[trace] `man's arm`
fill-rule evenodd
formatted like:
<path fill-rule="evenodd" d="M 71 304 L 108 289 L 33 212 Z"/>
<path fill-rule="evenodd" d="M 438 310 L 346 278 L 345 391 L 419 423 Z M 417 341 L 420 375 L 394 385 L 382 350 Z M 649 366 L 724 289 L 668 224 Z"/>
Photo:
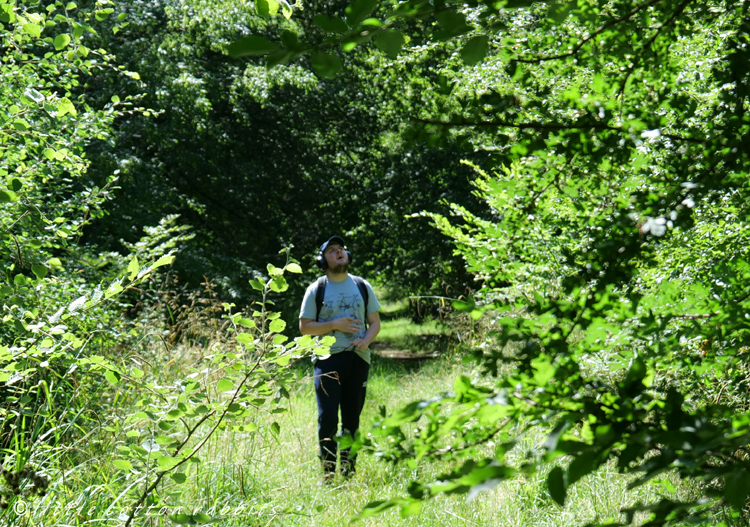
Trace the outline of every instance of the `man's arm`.
<path fill-rule="evenodd" d="M 364 349 L 368 347 L 380 331 L 380 323 L 379 312 L 374 312 L 367 315 L 368 328 L 363 338 L 352 341 L 353 345 L 360 349 Z"/>
<path fill-rule="evenodd" d="M 320 336 L 331 332 L 337 330 L 350 334 L 355 333 L 362 329 L 360 320 L 349 317 L 343 317 L 327 322 L 316 322 L 315 320 L 307 318 L 299 318 L 299 327 L 300 331 L 303 335 Z M 368 315 L 368 322 L 370 318 Z M 379 321 L 378 326 L 379 329 Z"/>

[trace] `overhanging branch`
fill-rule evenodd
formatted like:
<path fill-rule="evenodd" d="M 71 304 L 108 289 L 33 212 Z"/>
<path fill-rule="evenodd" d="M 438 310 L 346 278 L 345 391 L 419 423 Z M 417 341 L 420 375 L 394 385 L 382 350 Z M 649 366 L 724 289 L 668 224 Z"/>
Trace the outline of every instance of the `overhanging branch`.
<path fill-rule="evenodd" d="M 521 130 L 525 129 L 546 131 L 585 130 L 590 130 L 613 131 L 619 133 L 628 132 L 622 128 L 602 123 L 577 123 L 571 124 L 549 123 L 518 123 L 503 121 L 444 121 L 420 118 L 412 118 L 413 121 L 428 124 L 455 128 L 480 127 L 513 128 Z M 672 140 L 690 142 L 698 144 L 706 144 L 707 140 L 681 136 L 673 134 L 662 133 L 659 135 Z"/>

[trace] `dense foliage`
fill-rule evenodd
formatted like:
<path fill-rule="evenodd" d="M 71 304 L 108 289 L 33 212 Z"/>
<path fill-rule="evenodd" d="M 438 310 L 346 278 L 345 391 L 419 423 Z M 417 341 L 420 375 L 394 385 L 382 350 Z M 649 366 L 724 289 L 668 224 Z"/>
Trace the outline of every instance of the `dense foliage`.
<path fill-rule="evenodd" d="M 453 238 L 472 271 L 484 280 L 483 305 L 462 304 L 476 316 L 493 307 L 490 340 L 476 353 L 489 375 L 485 380 L 457 379 L 454 393 L 415 403 L 381 421 L 363 444 L 394 460 L 409 463 L 448 456 L 462 462 L 436 482 L 414 482 L 409 497 L 372 504 L 362 516 L 399 504 L 406 515 L 417 511 L 420 501 L 444 492 L 475 494 L 517 474 L 535 472 L 552 463 L 547 492 L 562 505 L 571 486 L 612 459 L 621 471 L 635 473 L 634 487 L 668 470 L 702 483 L 705 499 L 683 504 L 663 499 L 624 510 L 628 524 L 639 510 L 650 512 L 649 526 L 702 517 L 740 522 L 748 496 L 748 445 L 750 422 L 745 391 L 746 375 L 748 298 L 746 248 L 747 214 L 749 57 L 747 3 L 661 0 L 540 4 L 525 2 L 402 2 L 389 9 L 373 1 L 357 0 L 336 20 L 314 18 L 330 36 L 324 42 L 246 39 L 234 43 L 234 54 L 268 54 L 268 66 L 310 53 L 313 69 L 326 77 L 344 69 L 332 46 L 350 49 L 372 39 L 384 53 L 397 54 L 408 37 L 461 41 L 463 61 L 478 67 L 452 72 L 455 104 L 422 120 L 439 141 L 471 131 L 467 141 L 496 148 L 495 161 L 477 181 L 478 192 L 496 214 L 482 219 L 455 205 L 456 225 L 440 214 L 431 214 L 438 228 Z M 542 422 L 553 428 L 546 443 L 520 467 L 506 460 L 518 437 L 508 427 L 538 426 Z M 406 438 L 404 425 L 424 417 L 414 440 Z M 595 518 L 593 523 L 618 524 L 618 518 Z"/>
<path fill-rule="evenodd" d="M 383 275 L 391 289 L 413 293 L 462 292 L 471 281 L 449 243 L 423 219 L 407 217 L 426 208 L 448 212 L 441 199 L 462 204 L 478 214 L 482 204 L 470 199 L 472 171 L 459 163 L 462 158 L 481 160 L 487 155 L 459 141 L 449 141 L 439 147 L 404 140 L 414 132 L 412 118 L 424 115 L 424 93 L 439 83 L 436 65 L 443 60 L 456 61 L 445 46 L 421 50 L 399 61 L 366 52 L 349 57 L 344 75 L 322 81 L 304 65 L 268 70 L 260 59 L 237 60 L 225 55 L 229 43 L 250 32 L 278 37 L 282 29 L 293 29 L 308 38 L 321 39 L 325 36 L 309 17 L 284 19 L 281 28 L 257 16 L 253 5 L 241 0 L 214 2 L 181 0 L 142 2 L 125 5 L 129 25 L 114 35 L 101 34 L 102 45 L 115 51 L 119 61 L 140 74 L 143 85 L 121 76 L 104 81 L 119 97 L 143 95 L 140 104 L 156 113 L 122 116 L 117 123 L 116 148 L 93 151 L 92 177 L 98 182 L 117 169 L 120 198 L 104 207 L 108 215 L 87 231 L 85 241 L 113 251 L 121 250 L 120 240 L 136 241 L 144 225 L 155 225 L 163 214 L 180 214 L 179 223 L 191 226 L 195 238 L 183 245 L 175 270 L 194 287 L 206 276 L 214 277 L 235 302 L 246 302 L 254 298 L 246 279 L 264 274 L 265 262 L 273 260 L 283 246 L 292 245 L 306 272 L 311 268 L 316 247 L 334 233 L 345 237 L 355 256 L 355 272 L 368 276 Z M 345 2 L 322 7 L 332 14 L 344 10 Z"/>
<path fill-rule="evenodd" d="M 128 500 L 122 522 L 137 522 L 139 505 L 166 503 L 186 480 L 184 469 L 219 429 L 277 434 L 273 414 L 285 411 L 291 361 L 316 348 L 312 339 L 288 340 L 279 308 L 289 287 L 303 288 L 309 276 L 290 285 L 284 274 L 303 270 L 285 249 L 283 266 L 269 265 L 286 244 L 302 259 L 332 232 L 350 238 L 359 272 L 376 274 L 400 293 L 478 293 L 471 301 L 455 302 L 487 330 L 474 355 L 485 375 L 457 378 L 453 390 L 383 416 L 356 446 L 410 467 L 439 458 L 455 467 L 435 481 L 413 481 L 409 495 L 370 504 L 362 518 L 398 505 L 404 515 L 417 513 L 424 501 L 445 492 L 476 495 L 518 475 L 545 474 L 545 492 L 563 506 L 572 487 L 607 463 L 631 475 L 633 488 L 668 473 L 694 483 L 699 496 L 685 503 L 666 499 L 634 505 L 619 518 L 591 518 L 592 524 L 632 523 L 644 511 L 650 525 L 690 522 L 744 524 L 750 484 L 750 406 L 748 402 L 748 212 L 750 32 L 747 1 L 633 0 L 543 3 L 520 1 L 329 2 L 301 7 L 281 0 L 153 1 L 122 5 L 123 14 L 105 0 L 88 5 L 0 0 L 0 233 L 2 244 L 0 359 L 3 402 L 0 441 L 4 454 L 0 503 L 53 489 L 62 501 L 73 491 L 51 477 L 79 465 L 78 442 L 95 436 L 97 448 L 117 451 L 114 467 L 100 467 L 120 500 Z M 159 268 L 172 263 L 177 249 L 177 284 L 217 281 L 243 305 L 258 301 L 248 315 L 227 304 L 221 329 L 215 315 L 222 303 L 211 296 L 213 332 L 193 364 L 173 371 L 169 351 L 192 306 L 150 281 Z M 512 454 L 525 430 L 546 426 L 548 440 L 519 461 Z M 209 521 L 204 516 L 173 517 L 179 523 Z M 161 352 L 144 349 L 150 338 L 165 346 Z"/>

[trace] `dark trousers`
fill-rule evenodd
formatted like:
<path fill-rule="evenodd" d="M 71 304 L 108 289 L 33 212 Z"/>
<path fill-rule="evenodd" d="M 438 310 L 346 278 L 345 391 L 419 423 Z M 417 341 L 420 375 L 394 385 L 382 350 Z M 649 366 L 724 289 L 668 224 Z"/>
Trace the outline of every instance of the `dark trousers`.
<path fill-rule="evenodd" d="M 366 395 L 366 386 L 369 370 L 369 364 L 351 350 L 334 354 L 323 360 L 319 360 L 315 363 L 314 380 L 318 411 L 318 423 L 319 455 L 327 471 L 331 471 L 336 464 L 337 446 L 335 436 L 338 430 L 338 413 L 341 408 L 342 434 L 354 436 L 358 429 Z M 354 460 L 349 458 L 349 452 L 347 448 L 341 452 L 342 463 L 353 469 Z"/>

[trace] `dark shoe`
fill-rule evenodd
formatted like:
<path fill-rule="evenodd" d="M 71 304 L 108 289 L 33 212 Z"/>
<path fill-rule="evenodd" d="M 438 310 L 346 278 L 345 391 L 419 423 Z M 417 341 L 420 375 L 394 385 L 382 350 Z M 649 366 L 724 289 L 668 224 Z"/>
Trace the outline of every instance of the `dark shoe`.
<path fill-rule="evenodd" d="M 329 461 L 323 461 L 322 463 L 323 473 L 320 481 L 324 484 L 331 484 L 335 476 L 336 466 L 335 462 Z"/>
<path fill-rule="evenodd" d="M 355 459 L 342 459 L 341 464 L 341 473 L 343 477 L 348 479 L 353 476 L 356 472 Z"/>
<path fill-rule="evenodd" d="M 321 477 L 318 483 L 319 488 L 320 487 L 326 487 L 331 486 L 335 483 L 334 482 L 335 473 L 331 473 L 325 472 Z"/>

